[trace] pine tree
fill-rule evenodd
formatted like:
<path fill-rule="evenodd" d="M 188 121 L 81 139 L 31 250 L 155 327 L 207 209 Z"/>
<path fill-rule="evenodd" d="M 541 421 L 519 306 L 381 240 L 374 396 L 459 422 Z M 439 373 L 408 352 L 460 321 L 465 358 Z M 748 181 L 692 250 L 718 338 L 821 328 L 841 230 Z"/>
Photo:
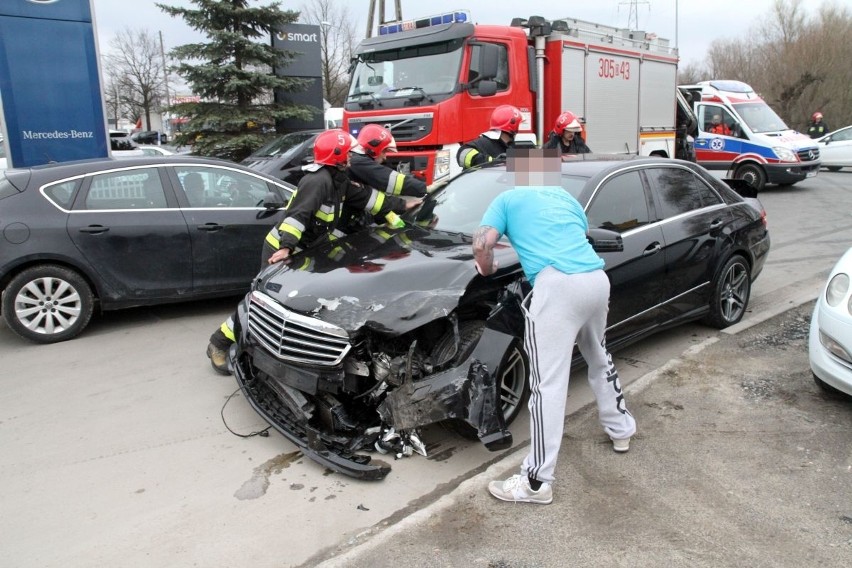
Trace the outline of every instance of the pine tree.
<path fill-rule="evenodd" d="M 281 119 L 292 118 L 307 120 L 320 108 L 276 103 L 273 93 L 298 91 L 306 87 L 306 80 L 274 75 L 272 69 L 285 67 L 295 54 L 272 47 L 272 36 L 280 27 L 297 21 L 299 12 L 280 10 L 280 2 L 273 2 L 267 6 L 251 7 L 249 0 L 190 0 L 198 9 L 175 7 L 157 3 L 158 7 L 170 15 L 182 17 L 191 28 L 206 34 L 211 42 L 180 45 L 170 51 L 170 56 L 180 62 L 174 69 L 200 98 L 200 102 L 181 103 L 170 107 L 170 111 L 188 119 L 174 142 L 179 145 L 192 144 L 196 154 L 241 161 L 270 137 L 264 134 Z"/>

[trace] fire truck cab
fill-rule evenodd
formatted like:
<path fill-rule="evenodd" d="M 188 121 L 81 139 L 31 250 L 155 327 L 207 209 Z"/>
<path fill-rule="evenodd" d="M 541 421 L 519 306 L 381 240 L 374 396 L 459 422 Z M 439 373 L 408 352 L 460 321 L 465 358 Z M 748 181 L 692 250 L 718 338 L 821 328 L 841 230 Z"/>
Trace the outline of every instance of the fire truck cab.
<path fill-rule="evenodd" d="M 431 183 L 453 175 L 460 170 L 455 158 L 459 146 L 488 130 L 490 114 L 499 105 L 510 104 L 520 109 L 524 118 L 518 137 L 542 145 L 561 111 L 570 110 L 581 117 L 589 146 L 594 152 L 676 156 L 685 145 L 686 128 L 679 128 L 676 75 L 678 54 L 666 41 L 649 34 L 569 19 L 548 21 L 541 17 L 517 18 L 509 25 L 474 25 L 464 10 L 425 18 L 382 25 L 378 36 L 362 41 L 355 51 L 350 88 L 344 107 L 344 128 L 355 136 L 365 124 L 378 123 L 392 130 L 399 151 L 388 164 L 403 172 L 411 172 Z M 681 112 L 692 113 L 687 104 Z"/>
<path fill-rule="evenodd" d="M 693 101 L 695 114 L 698 121 L 698 133 L 694 143 L 697 162 L 708 169 L 727 170 L 734 178 L 746 180 L 759 191 L 767 183 L 790 185 L 817 175 L 820 163 L 818 146 L 808 136 L 792 130 L 750 86 L 739 81 L 715 80 L 680 87 L 681 91 Z"/>

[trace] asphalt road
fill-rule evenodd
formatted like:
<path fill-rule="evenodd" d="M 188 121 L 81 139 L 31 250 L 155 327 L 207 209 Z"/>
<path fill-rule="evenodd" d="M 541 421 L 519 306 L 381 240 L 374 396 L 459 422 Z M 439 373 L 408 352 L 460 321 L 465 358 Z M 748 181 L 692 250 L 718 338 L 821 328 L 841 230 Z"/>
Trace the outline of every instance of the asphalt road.
<path fill-rule="evenodd" d="M 114 312 L 95 319 L 80 338 L 55 345 L 34 345 L 18 339 L 0 322 L 0 373 L 5 388 L 0 395 L 0 476 L 0 557 L 7 566 L 241 566 L 272 567 L 309 565 L 403 523 L 489 467 L 507 469 L 503 459 L 513 459 L 513 451 L 495 454 L 436 428 L 424 432 L 430 458 L 414 457 L 395 461 L 389 478 L 379 483 L 360 482 L 329 472 L 301 455 L 280 436 L 241 438 L 228 432 L 250 433 L 266 426 L 239 395 L 226 402 L 236 388 L 234 380 L 213 374 L 204 355 L 208 336 L 233 309 L 234 300 Z M 754 288 L 747 322 L 730 331 L 736 332 L 815 297 L 827 271 L 852 242 L 848 211 L 852 198 L 852 172 L 826 173 L 790 188 L 769 188 L 760 196 L 768 212 L 772 244 L 769 261 Z M 695 324 L 658 335 L 618 354 L 616 360 L 630 395 L 629 384 L 723 333 Z M 573 381 L 568 412 L 575 413 L 592 399 L 582 381 Z M 512 428 L 518 446 L 526 443 L 527 423 L 524 415 Z M 397 545 L 400 550 L 419 535 L 413 533 Z"/>

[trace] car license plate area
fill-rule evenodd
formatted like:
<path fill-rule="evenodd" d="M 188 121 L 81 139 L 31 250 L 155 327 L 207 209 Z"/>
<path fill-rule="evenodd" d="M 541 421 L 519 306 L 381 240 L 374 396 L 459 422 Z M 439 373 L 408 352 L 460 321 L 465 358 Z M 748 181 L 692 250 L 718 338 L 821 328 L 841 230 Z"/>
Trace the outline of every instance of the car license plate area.
<path fill-rule="evenodd" d="M 316 394 L 319 380 L 318 374 L 303 371 L 285 364 L 270 356 L 261 349 L 254 349 L 252 355 L 252 362 L 255 367 L 285 384 L 296 389 L 309 394 Z"/>
<path fill-rule="evenodd" d="M 808 178 L 817 176 L 818 172 L 815 168 L 814 170 L 809 171 L 806 173 L 806 177 Z"/>

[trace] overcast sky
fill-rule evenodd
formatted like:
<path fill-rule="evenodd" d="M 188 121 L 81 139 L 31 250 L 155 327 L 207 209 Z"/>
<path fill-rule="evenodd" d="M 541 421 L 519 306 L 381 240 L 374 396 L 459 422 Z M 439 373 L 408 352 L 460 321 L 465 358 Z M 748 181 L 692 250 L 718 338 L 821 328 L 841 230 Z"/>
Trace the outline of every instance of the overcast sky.
<path fill-rule="evenodd" d="M 678 46 L 682 64 L 703 61 L 708 47 L 714 39 L 739 37 L 748 32 L 757 23 L 770 15 L 775 0 L 637 0 L 635 18 L 641 31 L 652 32 Z M 509 24 L 512 18 L 539 15 L 552 19 L 568 17 L 616 27 L 628 27 L 632 2 L 625 0 L 526 1 L 520 13 L 512 1 L 478 0 L 431 0 L 427 3 L 402 0 L 403 19 L 411 19 L 465 7 L 471 14 L 473 22 L 487 24 Z M 156 0 L 93 0 L 96 22 L 101 50 L 106 50 L 112 37 L 123 28 L 145 29 L 155 34 L 162 32 L 166 50 L 178 45 L 204 39 L 185 25 L 182 19 L 172 18 L 155 6 Z M 335 0 L 348 6 L 360 35 L 365 32 L 369 0 Z M 806 0 L 801 4 L 808 13 L 816 13 L 823 0 Z M 159 0 L 164 5 L 191 7 L 189 0 Z M 284 0 L 281 8 L 299 10 L 305 2 Z M 394 2 L 389 0 L 387 4 L 387 18 L 391 20 Z M 838 4 L 852 7 L 852 0 L 833 0 Z M 428 5 L 428 11 L 424 12 L 423 4 Z M 266 0 L 257 3 L 268 4 Z"/>

